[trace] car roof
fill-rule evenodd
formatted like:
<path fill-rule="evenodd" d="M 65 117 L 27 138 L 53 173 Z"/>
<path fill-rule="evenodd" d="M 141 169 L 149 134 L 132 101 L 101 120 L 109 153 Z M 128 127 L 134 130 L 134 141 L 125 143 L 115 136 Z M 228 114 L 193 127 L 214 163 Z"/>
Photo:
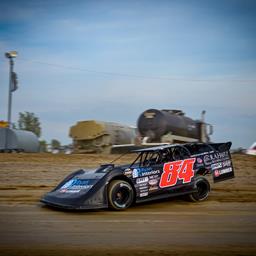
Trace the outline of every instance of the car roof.
<path fill-rule="evenodd" d="M 144 148 L 135 150 L 132 150 L 132 152 L 143 152 L 158 151 L 163 150 L 169 148 L 175 147 L 177 146 L 181 146 L 182 148 L 182 145 L 178 144 L 169 144 L 167 145 L 162 145 L 148 148 Z"/>
<path fill-rule="evenodd" d="M 191 143 L 177 144 L 166 144 L 152 147 L 139 149 L 130 151 L 135 153 L 140 152 L 154 152 L 170 148 L 177 147 L 186 148 L 187 151 L 188 149 L 187 147 L 194 145 L 201 146 L 206 145 L 212 149 L 213 151 L 212 145 L 216 144 L 214 143 L 210 144 L 208 143 L 204 143 L 199 142 L 195 143 Z"/>

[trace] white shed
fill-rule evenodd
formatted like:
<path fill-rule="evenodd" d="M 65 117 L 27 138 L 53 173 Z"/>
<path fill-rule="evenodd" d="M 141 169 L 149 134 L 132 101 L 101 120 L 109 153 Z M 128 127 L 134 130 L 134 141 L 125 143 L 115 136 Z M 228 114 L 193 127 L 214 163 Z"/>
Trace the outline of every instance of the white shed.
<path fill-rule="evenodd" d="M 21 152 L 39 152 L 39 141 L 36 135 L 33 133 L 29 131 L 20 130 L 8 128 L 0 128 L 0 152 L 16 151 Z"/>

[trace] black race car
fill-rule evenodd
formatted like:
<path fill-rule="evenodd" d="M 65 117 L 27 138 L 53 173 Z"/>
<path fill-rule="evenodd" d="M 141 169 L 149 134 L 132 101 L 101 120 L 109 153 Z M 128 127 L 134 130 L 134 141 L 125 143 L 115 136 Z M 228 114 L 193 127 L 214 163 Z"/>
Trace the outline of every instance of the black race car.
<path fill-rule="evenodd" d="M 207 144 L 197 143 L 177 145 L 166 145 L 131 151 L 137 153 L 136 159 L 131 163 L 127 165 L 116 166 L 112 164 L 101 165 L 98 169 L 91 171 L 87 171 L 83 169 L 78 170 L 72 173 L 68 176 L 54 189 L 45 195 L 41 200 L 44 204 L 55 207 L 70 209 L 88 209 L 111 208 L 117 210 L 124 210 L 133 204 L 163 198 L 184 195 L 192 201 L 200 201 L 204 200 L 208 197 L 210 190 L 210 185 L 205 176 L 211 173 L 214 183 L 228 179 L 234 178 L 234 171 L 229 150 L 231 146 L 231 142 L 225 143 L 215 143 Z"/>

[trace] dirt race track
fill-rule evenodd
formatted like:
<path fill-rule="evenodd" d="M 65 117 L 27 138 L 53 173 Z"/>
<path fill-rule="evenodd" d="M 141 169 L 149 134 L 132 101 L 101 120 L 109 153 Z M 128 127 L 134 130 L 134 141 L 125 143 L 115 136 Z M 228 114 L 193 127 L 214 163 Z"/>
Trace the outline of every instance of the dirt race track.
<path fill-rule="evenodd" d="M 50 190 L 71 171 L 83 167 L 94 167 L 101 163 L 106 163 L 113 159 L 113 156 L 93 155 L 61 155 L 39 154 L 0 154 L 0 255 L 65 255 L 196 255 L 256 255 L 256 156 L 233 155 L 236 178 L 213 185 L 211 195 L 207 201 L 199 203 L 189 203 L 179 199 L 172 199 L 135 206 L 123 212 L 115 212 L 106 210 L 77 212 L 64 212 L 50 209 L 42 206 L 39 202 L 40 197 L 46 192 Z M 128 162 L 130 157 L 125 157 L 121 162 Z"/>

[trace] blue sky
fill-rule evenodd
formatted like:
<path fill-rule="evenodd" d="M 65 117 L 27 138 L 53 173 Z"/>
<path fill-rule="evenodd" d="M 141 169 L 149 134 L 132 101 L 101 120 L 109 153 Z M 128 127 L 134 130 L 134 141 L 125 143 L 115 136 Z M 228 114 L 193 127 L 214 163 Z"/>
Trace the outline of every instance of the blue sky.
<path fill-rule="evenodd" d="M 206 120 L 214 125 L 213 141 L 233 141 L 234 147 L 248 147 L 256 138 L 256 102 L 256 2 L 247 0 L 188 1 L 72 1 L 9 1 L 1 0 L 0 5 L 0 55 L 0 104 L 0 119 L 6 119 L 7 112 L 8 78 L 8 60 L 3 56 L 6 51 L 17 50 L 19 55 L 15 62 L 15 70 L 18 74 L 20 87 L 13 95 L 13 121 L 17 122 L 18 112 L 29 111 L 33 112 L 41 119 L 43 131 L 42 138 L 49 141 L 53 138 L 59 139 L 62 143 L 69 143 L 68 131 L 70 126 L 81 120 L 94 119 L 106 121 L 114 121 L 134 125 L 140 113 L 148 108 L 182 109 L 189 116 L 196 119 L 200 117 L 200 113 L 204 108 L 207 112 Z"/>

